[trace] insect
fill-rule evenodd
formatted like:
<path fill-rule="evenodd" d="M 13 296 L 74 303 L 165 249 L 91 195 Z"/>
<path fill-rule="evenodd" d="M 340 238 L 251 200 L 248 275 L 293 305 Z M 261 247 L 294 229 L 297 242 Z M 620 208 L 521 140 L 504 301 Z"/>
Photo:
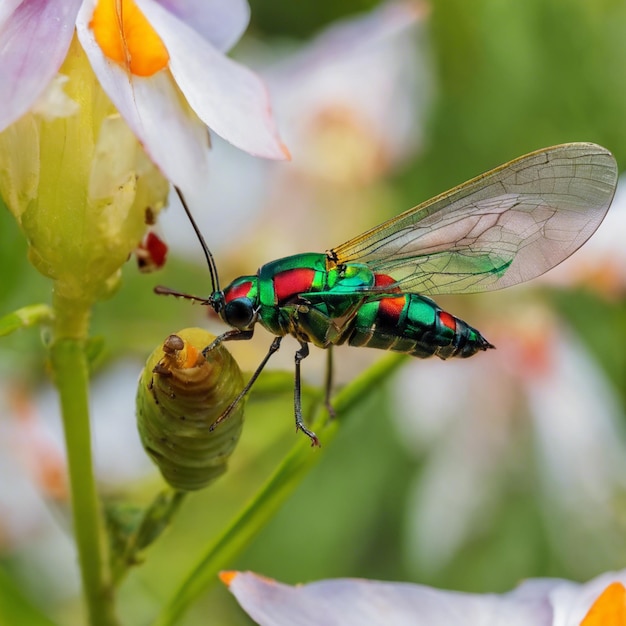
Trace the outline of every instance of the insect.
<path fill-rule="evenodd" d="M 215 339 L 213 335 L 200 328 L 187 328 L 167 337 L 148 359 L 139 383 L 137 398 L 137 423 L 142 443 L 168 483 L 177 490 L 190 491 L 203 488 L 226 471 L 227 462 L 237 443 L 243 426 L 243 402 L 230 411 L 230 418 L 223 428 L 213 433 L 209 428 L 244 387 L 242 374 L 237 364 L 226 349 L 219 345 L 204 356 L 201 350 Z"/>
<path fill-rule="evenodd" d="M 571 255 L 593 234 L 609 209 L 616 187 L 618 166 L 608 150 L 592 143 L 570 143 L 538 150 L 514 160 L 439 195 L 326 252 L 298 254 L 263 265 L 256 274 L 237 278 L 222 291 L 214 259 L 179 191 L 182 202 L 202 246 L 210 271 L 213 293 L 207 298 L 199 298 L 157 286 L 156 292 L 190 298 L 212 307 L 230 328 L 203 350 L 206 354 L 225 341 L 251 339 L 257 322 L 275 336 L 269 351 L 239 395 L 211 427 L 225 421 L 255 381 L 285 335 L 291 335 L 301 344 L 295 355 L 295 426 L 309 437 L 313 445 L 319 445 L 316 435 L 303 424 L 300 396 L 300 363 L 309 353 L 309 343 L 329 350 L 326 397 L 328 407 L 332 376 L 332 346 L 343 344 L 392 350 L 420 357 L 468 357 L 493 347 L 476 329 L 442 309 L 427 296 L 479 292 L 504 288 L 536 278 Z"/>

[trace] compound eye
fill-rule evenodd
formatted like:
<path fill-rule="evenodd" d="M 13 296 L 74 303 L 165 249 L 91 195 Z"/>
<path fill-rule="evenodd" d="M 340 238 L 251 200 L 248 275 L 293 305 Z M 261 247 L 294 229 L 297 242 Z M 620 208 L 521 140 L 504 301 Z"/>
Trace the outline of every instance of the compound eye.
<path fill-rule="evenodd" d="M 228 325 L 241 330 L 246 329 L 252 325 L 256 317 L 252 301 L 245 297 L 237 298 L 226 304 L 223 313 L 223 319 Z"/>

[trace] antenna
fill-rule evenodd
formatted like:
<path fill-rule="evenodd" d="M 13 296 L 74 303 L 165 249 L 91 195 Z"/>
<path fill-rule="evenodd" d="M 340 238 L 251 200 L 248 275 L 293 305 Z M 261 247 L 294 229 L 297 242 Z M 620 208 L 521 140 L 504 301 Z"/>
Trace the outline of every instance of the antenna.
<path fill-rule="evenodd" d="M 173 186 L 189 219 L 199 241 L 203 250 L 209 269 L 212 285 L 212 293 L 220 292 L 219 280 L 216 265 L 213 256 L 206 243 L 192 215 L 181 190 L 177 186 Z M 188 297 L 187 295 L 177 294 L 183 297 Z"/>
<path fill-rule="evenodd" d="M 211 299 L 203 298 L 182 292 L 171 289 L 163 286 L 158 285 L 154 287 L 154 292 L 159 295 L 169 295 L 182 298 L 193 301 L 199 302 L 204 305 L 211 305 Z"/>

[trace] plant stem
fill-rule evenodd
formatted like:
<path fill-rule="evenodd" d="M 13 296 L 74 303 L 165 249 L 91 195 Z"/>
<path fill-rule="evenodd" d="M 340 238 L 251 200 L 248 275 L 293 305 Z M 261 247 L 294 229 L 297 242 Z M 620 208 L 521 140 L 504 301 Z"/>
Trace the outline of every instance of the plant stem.
<path fill-rule="evenodd" d="M 158 494 L 150 505 L 144 510 L 141 522 L 138 527 L 129 538 L 125 549 L 118 554 L 113 550 L 114 561 L 112 568 L 112 583 L 114 587 L 118 587 L 130 568 L 140 563 L 140 554 L 160 537 L 168 527 L 188 493 L 168 488 Z"/>
<path fill-rule="evenodd" d="M 88 366 L 85 350 L 85 337 L 68 336 L 68 319 L 55 307 L 55 314 L 63 320 L 55 325 L 55 338 L 50 349 L 54 380 L 59 392 L 66 447 L 72 504 L 73 523 L 84 591 L 91 626 L 112 626 L 118 623 L 114 611 L 113 596 L 108 561 L 105 555 L 104 531 L 94 479 L 88 404 Z M 82 335 L 88 324 L 89 310 L 84 310 L 85 319 L 81 319 L 74 306 L 71 316 L 73 323 L 69 324 L 78 335 Z"/>

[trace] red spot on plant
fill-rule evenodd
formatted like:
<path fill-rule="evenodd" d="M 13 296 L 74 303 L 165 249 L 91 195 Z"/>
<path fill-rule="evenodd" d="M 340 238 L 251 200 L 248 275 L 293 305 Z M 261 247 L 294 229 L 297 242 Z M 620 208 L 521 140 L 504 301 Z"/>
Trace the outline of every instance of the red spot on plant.
<path fill-rule="evenodd" d="M 161 268 L 165 264 L 168 250 L 167 244 L 155 233 L 150 231 L 146 236 L 135 252 L 139 269 L 143 272 L 149 272 Z"/>

